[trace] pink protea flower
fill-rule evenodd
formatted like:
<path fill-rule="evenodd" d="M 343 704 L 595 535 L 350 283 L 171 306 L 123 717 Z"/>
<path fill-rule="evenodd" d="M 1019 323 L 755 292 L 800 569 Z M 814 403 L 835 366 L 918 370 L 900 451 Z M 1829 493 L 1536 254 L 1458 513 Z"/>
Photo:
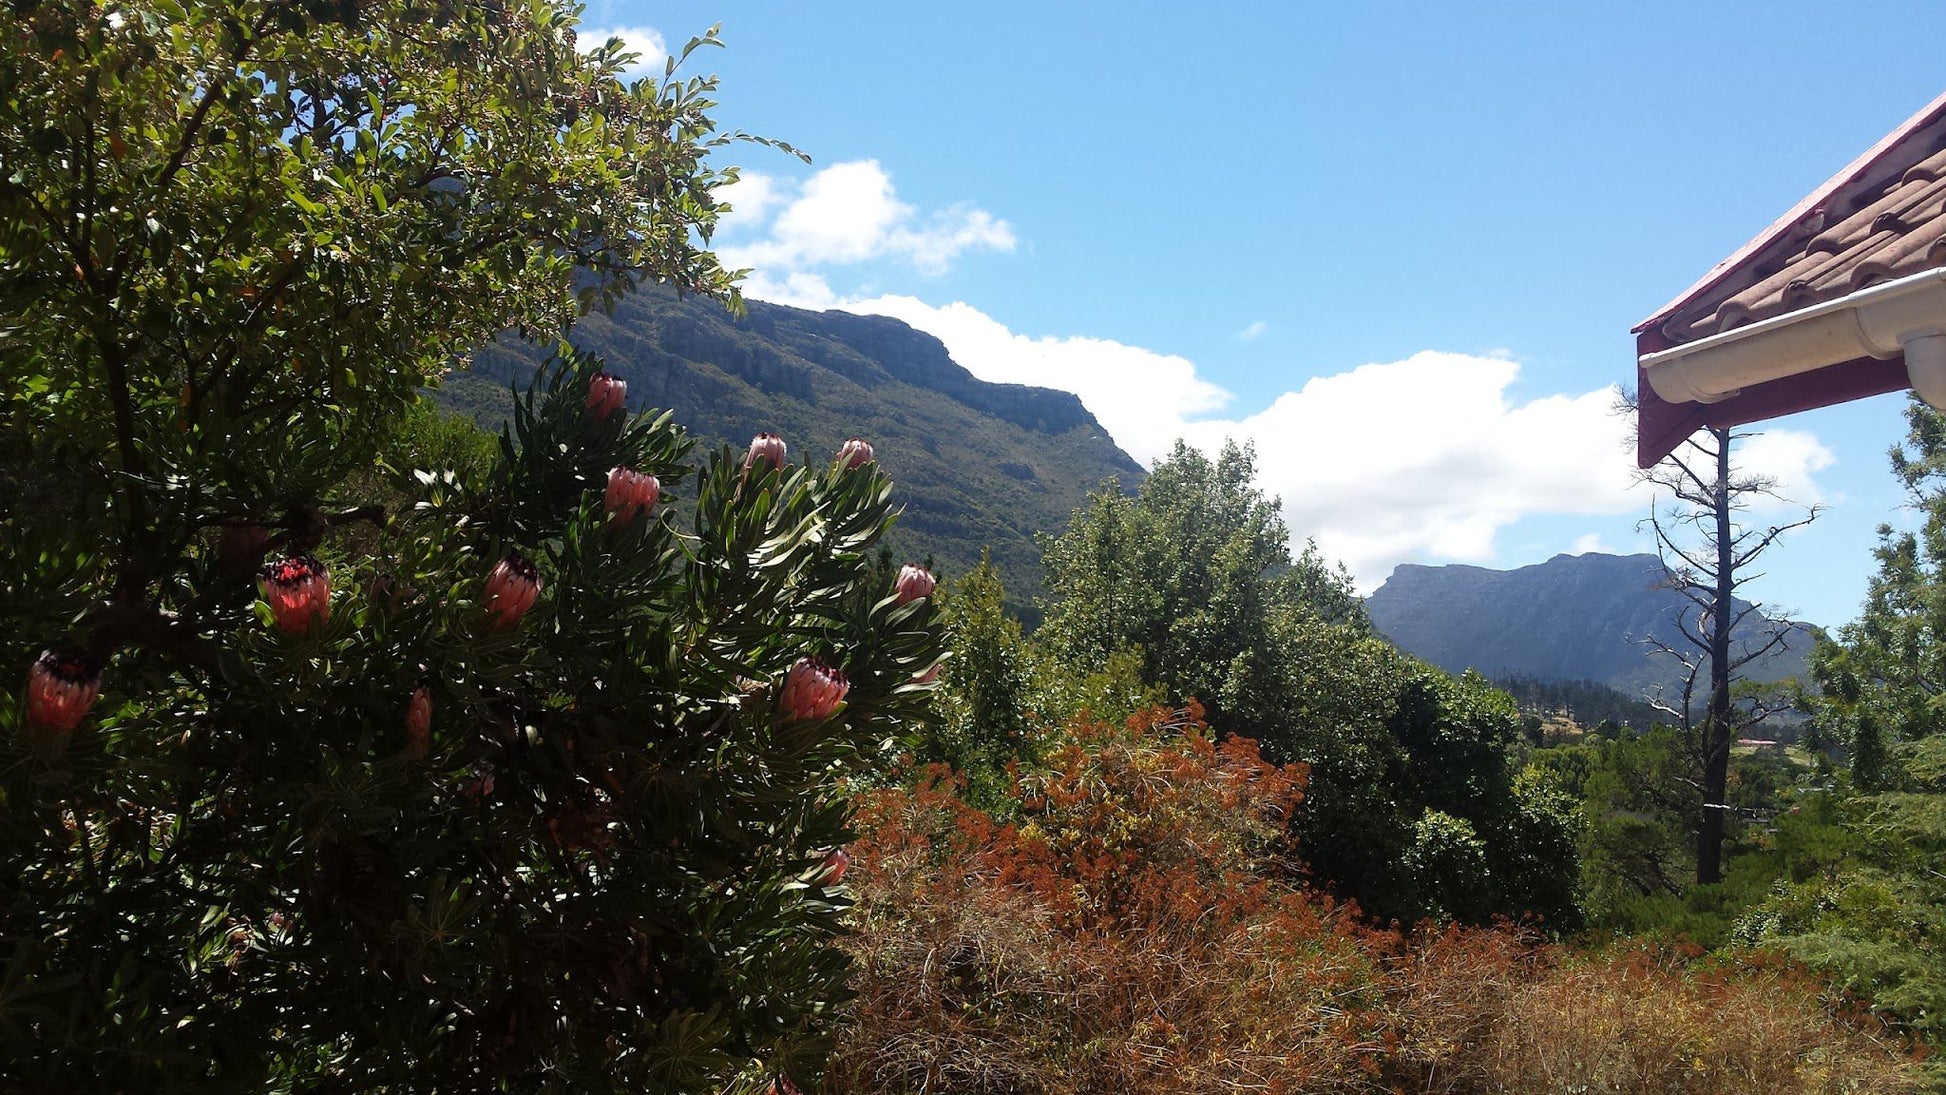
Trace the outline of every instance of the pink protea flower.
<path fill-rule="evenodd" d="M 775 469 L 782 469 L 787 458 L 787 446 L 780 436 L 773 433 L 764 432 L 756 434 L 751 443 L 744 462 L 745 471 L 760 463 L 766 463 Z"/>
<path fill-rule="evenodd" d="M 275 626 L 288 634 L 302 634 L 326 622 L 329 615 L 329 580 L 325 564 L 310 556 L 293 556 L 266 564 L 261 573 L 263 597 L 272 610 Z"/>
<path fill-rule="evenodd" d="M 98 698 L 100 687 L 100 666 L 93 659 L 78 653 L 59 653 L 49 650 L 43 652 L 29 670 L 26 691 L 28 720 L 59 733 L 69 732 L 78 724 Z"/>
<path fill-rule="evenodd" d="M 423 759 L 429 752 L 429 735 L 432 712 L 432 706 L 428 690 L 421 685 L 412 695 L 407 707 L 406 718 L 406 752 L 412 759 Z"/>
<path fill-rule="evenodd" d="M 922 673 L 916 674 L 912 677 L 912 682 L 921 685 L 930 685 L 936 682 L 940 674 L 942 663 L 935 663 Z"/>
<path fill-rule="evenodd" d="M 842 673 L 817 659 L 800 659 L 790 671 L 778 697 L 779 708 L 788 719 L 795 721 L 814 721 L 828 718 L 843 701 L 850 687 Z"/>
<path fill-rule="evenodd" d="M 848 470 L 857 468 L 875 459 L 874 447 L 862 438 L 852 437 L 845 441 L 835 456 L 835 462 Z"/>
<path fill-rule="evenodd" d="M 541 580 L 538 571 L 530 561 L 516 554 L 502 559 L 490 574 L 485 587 L 485 608 L 494 627 L 503 628 L 513 626 L 531 608 L 541 590 Z"/>
<path fill-rule="evenodd" d="M 840 884 L 849 867 L 849 856 L 842 848 L 830 848 L 813 872 L 812 881 L 818 886 L 836 886 Z"/>
<path fill-rule="evenodd" d="M 901 568 L 896 584 L 897 601 L 900 605 L 929 596 L 937 586 L 937 581 L 931 573 L 923 567 L 909 563 Z"/>
<path fill-rule="evenodd" d="M 586 407 L 597 419 L 605 419 L 625 405 L 627 382 L 604 372 L 599 372 L 591 379 L 586 399 Z"/>
<path fill-rule="evenodd" d="M 660 482 L 654 475 L 618 466 L 610 471 L 604 499 L 610 522 L 614 524 L 627 524 L 639 516 L 647 515 L 658 502 L 660 494 Z"/>

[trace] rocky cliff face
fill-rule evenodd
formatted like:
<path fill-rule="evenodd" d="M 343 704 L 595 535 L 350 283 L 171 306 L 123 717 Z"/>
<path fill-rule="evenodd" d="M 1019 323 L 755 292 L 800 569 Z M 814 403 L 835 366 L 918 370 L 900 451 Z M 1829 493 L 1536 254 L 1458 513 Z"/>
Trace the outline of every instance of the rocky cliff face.
<path fill-rule="evenodd" d="M 964 573 L 989 548 L 1008 585 L 1010 600 L 1031 619 L 1041 576 L 1035 533 L 1058 532 L 1089 491 L 1111 476 L 1130 488 L 1144 475 L 1141 467 L 1118 448 L 1076 396 L 1062 391 L 982 381 L 954 362 L 940 341 L 892 318 L 803 310 L 752 301 L 745 319 L 734 319 L 718 304 L 650 289 L 619 301 L 613 315 L 591 315 L 575 327 L 574 342 L 605 357 L 610 371 L 628 380 L 631 409 L 668 408 L 707 445 L 745 445 L 753 433 L 767 429 L 784 435 L 796 457 L 826 458 L 848 435 L 866 436 L 877 446 L 882 464 L 898 483 L 905 511 L 893 541 L 899 553 L 914 558 L 933 556 L 948 574 Z M 525 383 L 540 357 L 539 351 L 507 340 L 478 354 L 473 370 L 448 378 L 441 399 L 490 423 L 505 413 L 507 383 Z"/>
<path fill-rule="evenodd" d="M 1505 571 L 1460 565 L 1439 566 L 1401 565 L 1366 602 L 1374 625 L 1402 648 L 1453 672 L 1473 667 L 1493 677 L 1526 676 L 1544 680 L 1595 680 L 1635 697 L 1674 683 L 1677 670 L 1667 659 L 1653 655 L 1643 640 L 1653 637 L 1681 646 L 1676 620 L 1686 601 L 1666 585 L 1666 572 L 1656 555 L 1561 555 L 1541 564 Z M 1814 632 L 1809 625 L 1772 619 L 1753 613 L 1742 642 L 1757 641 L 1779 629 L 1789 630 L 1786 648 L 1747 666 L 1744 672 L 1752 680 L 1771 681 L 1801 674 Z"/>

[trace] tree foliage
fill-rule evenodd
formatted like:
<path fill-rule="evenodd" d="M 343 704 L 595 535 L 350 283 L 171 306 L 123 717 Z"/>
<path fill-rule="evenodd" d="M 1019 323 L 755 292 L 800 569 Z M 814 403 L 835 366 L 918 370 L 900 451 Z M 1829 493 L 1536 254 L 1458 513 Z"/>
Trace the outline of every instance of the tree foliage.
<path fill-rule="evenodd" d="M 1937 1043 L 1946 1033 L 1946 950 L 1938 943 L 1946 929 L 1946 891 L 1936 867 L 1946 850 L 1946 735 L 1942 735 L 1941 685 L 1946 682 L 1946 417 L 1914 400 L 1907 409 L 1908 435 L 1891 453 L 1891 467 L 1919 518 L 1915 531 L 1881 526 L 1874 573 L 1858 618 L 1815 649 L 1811 667 L 1819 690 L 1806 698 L 1817 736 L 1845 748 L 1858 793 L 1841 795 L 1835 806 L 1847 838 L 1798 875 L 1745 924 L 1745 930 L 1835 974 Z"/>
<path fill-rule="evenodd" d="M 1206 702 L 1214 727 L 1260 741 L 1268 757 L 1309 765 L 1310 791 L 1298 822 L 1305 859 L 1318 877 L 1383 917 L 1449 916 L 1472 920 L 1531 911 L 1561 923 L 1573 921 L 1573 814 L 1536 784 L 1519 784 L 1519 715 L 1510 698 L 1473 675 L 1458 680 L 1406 656 L 1373 634 L 1347 574 L 1328 566 L 1312 547 L 1293 558 L 1277 503 L 1255 487 L 1253 453 L 1229 444 L 1215 461 L 1182 444 L 1154 469 L 1133 498 L 1104 489 L 1046 549 L 1051 601 L 1036 640 L 1069 673 L 1083 673 L 1132 656 L 1172 700 Z"/>
<path fill-rule="evenodd" d="M 899 601 L 869 559 L 892 517 L 891 482 L 873 466 L 751 463 L 729 448 L 699 457 L 669 418 L 609 408 L 597 360 L 560 349 L 491 446 L 415 407 L 420 389 L 474 345 L 511 326 L 542 335 L 639 278 L 736 301 L 731 278 L 701 246 L 716 216 L 710 79 L 625 81 L 618 43 L 580 49 L 571 8 L 551 3 L 227 0 L 199 5 L 26 4 L 0 49 L 0 689 L 0 1074 L 34 1090 L 751 1090 L 783 1071 L 814 1077 L 847 971 L 830 941 L 847 900 L 822 858 L 848 836 L 843 776 L 870 767 L 918 719 L 938 644 L 928 600 Z M 656 476 L 661 494 L 647 514 L 605 503 L 612 468 Z M 48 718 L 50 688 L 83 712 L 72 725 Z"/>

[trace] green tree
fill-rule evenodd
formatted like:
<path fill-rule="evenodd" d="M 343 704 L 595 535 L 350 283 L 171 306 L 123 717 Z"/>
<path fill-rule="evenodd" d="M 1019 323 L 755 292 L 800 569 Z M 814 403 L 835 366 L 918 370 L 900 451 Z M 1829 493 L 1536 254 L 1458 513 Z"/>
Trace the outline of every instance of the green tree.
<path fill-rule="evenodd" d="M 1907 408 L 1908 436 L 1890 451 L 1891 468 L 1920 520 L 1917 530 L 1901 530 L 1882 524 L 1874 554 L 1878 563 L 1858 618 L 1814 650 L 1811 671 L 1818 690 L 1808 701 L 1819 735 L 1846 748 L 1853 776 L 1866 789 L 1896 788 L 1904 775 L 1900 755 L 1912 743 L 1938 734 L 1946 708 L 1946 585 L 1946 417 L 1916 401 Z"/>
<path fill-rule="evenodd" d="M 1362 635 L 1370 630 L 1347 573 L 1328 568 L 1312 549 L 1294 560 L 1278 504 L 1255 487 L 1254 451 L 1228 441 L 1215 462 L 1179 441 L 1170 456 L 1156 465 L 1132 499 L 1111 486 L 1096 493 L 1062 536 L 1043 541 L 1049 598 L 1037 639 L 1053 656 L 1075 666 L 1100 666 L 1116 652 L 1131 651 L 1141 656 L 1144 677 L 1180 696 L 1195 696 L 1225 731 L 1253 735 L 1277 748 L 1284 695 L 1278 640 L 1302 622 L 1318 621 Z"/>
<path fill-rule="evenodd" d="M 847 900 L 824 856 L 849 835 L 840 782 L 923 715 L 921 673 L 938 651 L 929 602 L 897 603 L 869 563 L 893 510 L 884 476 L 816 461 L 772 467 L 724 449 L 697 461 L 668 416 L 632 415 L 596 361 L 561 350 L 490 450 L 414 409 L 421 389 L 471 348 L 511 327 L 549 338 L 583 309 L 644 279 L 736 303 L 732 278 L 703 247 L 728 173 L 708 167 L 713 82 L 675 76 L 625 84 L 619 44 L 579 46 L 567 4 L 257 0 L 99 5 L 54 0 L 17 6 L 0 47 L 0 674 L 0 1071 L 26 1090 L 755 1090 L 783 1070 L 814 1076 L 847 972 L 829 942 Z"/>
<path fill-rule="evenodd" d="M 1221 732 L 1255 738 L 1279 762 L 1302 761 L 1311 767 L 1305 805 L 1298 818 L 1302 855 L 1316 878 L 1383 917 L 1448 916 L 1469 919 L 1532 911 L 1564 924 L 1574 918 L 1571 888 L 1546 879 L 1574 876 L 1572 813 L 1538 785 L 1518 784 L 1520 716 L 1511 699 L 1475 676 L 1457 679 L 1401 653 L 1373 634 L 1347 574 L 1326 564 L 1311 547 L 1294 559 L 1277 504 L 1255 487 L 1251 450 L 1228 444 L 1215 462 L 1180 443 L 1130 498 L 1111 488 L 1097 493 L 1045 553 L 1051 595 L 1045 622 L 1034 637 L 1050 665 L 1076 677 L 1100 670 L 1117 658 L 1139 657 L 1144 679 L 1159 685 L 1172 701 L 1200 700 Z M 1481 868 L 1467 865 L 1477 844 Z"/>
<path fill-rule="evenodd" d="M 1009 760 L 1033 761 L 1030 656 L 1018 622 L 1005 613 L 1005 591 L 990 558 L 984 557 L 972 571 L 953 584 L 941 607 L 951 656 L 943 668 L 936 704 L 939 718 L 919 759 L 947 764 L 967 777 L 971 799 L 990 808 L 1004 801 L 1009 791 L 1006 769 Z"/>
<path fill-rule="evenodd" d="M 1745 923 L 1744 930 L 1838 976 L 1938 1044 L 1946 1032 L 1946 888 L 1936 868 L 1946 850 L 1946 739 L 1941 688 L 1946 682 L 1946 417 L 1915 400 L 1907 408 L 1908 435 L 1890 454 L 1891 467 L 1919 518 L 1915 531 L 1880 526 L 1877 565 L 1858 618 L 1818 645 L 1811 661 L 1817 692 L 1806 697 L 1815 736 L 1845 748 L 1857 794 L 1836 779 L 1836 795 L 1819 797 L 1818 806 L 1842 822 L 1845 839 L 1815 841 L 1779 892 Z"/>

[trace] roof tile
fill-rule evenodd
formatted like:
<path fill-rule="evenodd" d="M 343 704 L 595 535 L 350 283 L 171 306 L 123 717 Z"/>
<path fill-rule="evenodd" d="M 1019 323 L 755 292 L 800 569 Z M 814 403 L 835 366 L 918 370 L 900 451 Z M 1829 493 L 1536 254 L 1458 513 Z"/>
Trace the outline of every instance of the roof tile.
<path fill-rule="evenodd" d="M 1812 193 L 1684 293 L 1635 328 L 1638 332 L 1653 330 L 1661 343 L 1687 342 L 1838 297 L 1880 282 L 1946 263 L 1946 94 L 1941 95 Z"/>
<path fill-rule="evenodd" d="M 1662 332 L 1674 342 L 1688 342 L 1843 296 L 1878 283 L 1946 264 L 1946 128 L 1888 154 L 1910 167 L 1892 163 L 1862 184 L 1836 191 L 1793 230 L 1780 235 L 1740 272 L 1732 271 L 1718 283 L 1677 306 L 1662 322 Z"/>

